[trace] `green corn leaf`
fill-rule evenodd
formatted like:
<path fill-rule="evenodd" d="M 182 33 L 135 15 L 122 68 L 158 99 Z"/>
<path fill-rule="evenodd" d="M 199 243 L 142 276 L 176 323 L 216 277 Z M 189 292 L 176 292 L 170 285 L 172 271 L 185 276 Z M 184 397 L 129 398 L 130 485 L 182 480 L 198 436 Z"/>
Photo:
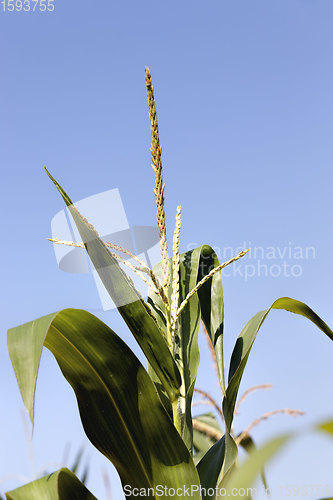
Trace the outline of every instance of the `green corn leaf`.
<path fill-rule="evenodd" d="M 268 314 L 273 309 L 283 309 L 303 316 L 310 320 L 333 341 L 333 332 L 323 320 L 310 308 L 305 304 L 299 301 L 286 297 L 275 300 L 271 307 L 256 314 L 247 324 L 243 329 L 237 339 L 231 358 L 227 389 L 223 404 L 224 415 L 228 427 L 230 427 L 233 418 L 234 408 L 241 380 L 247 361 L 249 355 L 257 334 L 260 328 Z"/>
<path fill-rule="evenodd" d="M 237 468 L 234 467 L 232 471 L 228 476 L 227 482 L 224 480 L 218 487 L 221 491 L 222 495 L 217 495 L 217 499 L 221 499 L 227 497 L 247 499 L 251 497 L 255 492 L 251 491 L 251 487 L 256 479 L 263 469 L 264 465 L 278 453 L 281 449 L 291 438 L 291 434 L 287 434 L 273 439 L 260 448 L 251 452 L 249 456 L 241 466 Z"/>
<path fill-rule="evenodd" d="M 225 446 L 226 436 L 224 436 L 218 440 L 214 437 L 209 437 L 204 432 L 200 432 L 196 429 L 194 429 L 194 441 L 200 448 L 199 455 L 200 459 L 197 464 L 197 468 L 202 486 L 208 491 L 203 490 L 202 495 L 204 499 L 214 499 L 216 495 L 208 492 L 209 489 L 215 489 L 223 474 L 224 466 L 224 460 L 234 461 L 235 457 L 229 454 L 234 450 L 229 445 L 228 454 Z M 213 413 L 207 413 L 194 419 L 208 426 L 210 431 L 213 430 L 217 431 L 222 435 L 221 428 L 218 421 Z M 205 455 L 201 450 L 206 449 Z"/>
<path fill-rule="evenodd" d="M 257 449 L 254 442 L 252 438 L 249 434 L 247 434 L 240 440 L 239 445 L 249 454 Z M 260 473 L 262 482 L 265 489 L 267 490 L 268 488 L 265 472 L 264 468 L 263 468 Z"/>
<path fill-rule="evenodd" d="M 233 438 L 230 431 L 226 427 L 225 432 L 225 453 L 221 475 L 222 478 L 228 478 L 230 473 L 234 467 L 237 460 L 238 454 L 238 448 L 236 443 Z"/>
<path fill-rule="evenodd" d="M 310 320 L 333 341 L 333 332 L 323 320 L 310 308 L 305 304 L 301 302 L 287 297 L 283 297 L 275 301 L 269 308 L 258 313 L 248 322 L 239 335 L 237 340 L 231 357 L 227 389 L 223 402 L 223 410 L 226 426 L 226 455 L 228 455 L 224 462 L 225 470 L 225 474 L 233 463 L 237 456 L 237 451 L 236 446 L 230 434 L 236 400 L 243 373 L 252 347 L 258 332 L 269 312 L 273 309 L 283 309 L 303 316 Z"/>
<path fill-rule="evenodd" d="M 82 423 L 87 436 L 97 449 L 107 457 L 116 467 L 123 485 L 141 488 L 155 488 L 157 484 L 169 487 L 179 487 L 200 484 L 192 458 L 161 403 L 154 385 L 146 371 L 129 348 L 107 325 L 91 314 L 83 310 L 67 309 L 8 331 L 8 349 L 25 405 L 33 419 L 34 389 L 43 344 L 53 353 L 63 374 L 74 390 L 78 404 Z M 193 498 L 200 499 L 200 495 Z M 159 498 L 165 498 L 162 494 Z"/>
<path fill-rule="evenodd" d="M 216 489 L 219 479 L 223 465 L 225 454 L 225 435 L 220 440 L 215 443 L 206 453 L 200 461 L 197 466 L 198 473 L 200 478 L 200 483 L 202 487 L 202 500 L 208 500 L 215 499 L 215 494 L 210 491 Z"/>
<path fill-rule="evenodd" d="M 157 375 L 171 402 L 177 398 L 181 381 L 180 375 L 174 360 L 166 342 L 156 322 L 148 311 L 147 307 L 136 290 L 129 281 L 115 258 L 111 254 L 92 226 L 82 216 L 73 205 L 72 201 L 50 173 L 46 171 L 62 196 L 74 220 L 85 246 L 89 256 L 105 287 L 133 335 L 140 346 L 150 364 Z"/>
<path fill-rule="evenodd" d="M 180 372 L 182 380 L 179 402 L 182 414 L 183 424 L 183 438 L 189 450 L 192 450 L 193 438 L 191 407 L 192 398 L 200 357 L 198 343 L 198 335 L 201 319 L 203 320 L 215 350 L 222 390 L 224 387 L 223 348 L 223 294 L 221 273 L 217 273 L 204 284 L 196 294 L 192 296 L 187 304 L 180 314 L 174 344 L 174 356 Z M 218 258 L 211 247 L 205 245 L 186 252 L 180 255 L 179 305 L 185 299 L 188 294 L 204 276 L 210 272 L 212 268 L 218 266 Z M 148 300 L 154 310 L 160 324 L 161 328 L 165 327 L 165 306 L 159 296 L 151 292 Z M 161 276 L 161 265 L 154 266 L 154 272 L 157 276 Z M 161 387 L 157 384 L 161 398 L 165 400 Z M 171 408 L 167 406 L 169 413 Z"/>
<path fill-rule="evenodd" d="M 198 452 L 197 451 L 193 457 L 193 461 L 196 467 L 197 467 L 198 464 L 204 456 L 206 452 L 202 451 Z M 1 500 L 1 497 L 0 499 Z"/>
<path fill-rule="evenodd" d="M 222 389 L 224 388 L 223 345 L 223 294 L 221 272 L 216 274 L 201 287 L 197 294 L 193 296 L 180 314 L 175 342 L 175 357 L 182 375 L 183 384 L 181 390 L 181 396 L 185 421 L 183 436 L 185 442 L 192 448 L 192 423 L 191 408 L 193 392 L 200 359 L 198 343 L 198 336 L 200 321 L 202 319 L 214 346 Z M 189 251 L 180 256 L 180 303 L 185 299 L 187 295 L 205 275 L 218 265 L 218 258 L 211 247 L 205 245 Z"/>
<path fill-rule="evenodd" d="M 200 304 L 197 296 L 194 296 L 183 310 L 179 318 L 174 343 L 174 354 L 182 379 L 182 384 L 180 390 L 179 408 L 180 406 L 183 422 L 183 438 L 189 450 L 192 450 L 193 444 L 193 435 L 191 406 L 193 394 L 200 358 L 198 340 L 198 335 L 200 323 Z M 179 299 L 181 303 L 192 288 L 196 285 L 197 281 L 200 259 L 200 250 L 196 249 L 180 255 L 179 276 Z"/>
<path fill-rule="evenodd" d="M 223 348 L 223 323 L 224 307 L 223 298 L 222 273 L 218 272 L 199 289 L 198 294 L 201 310 L 201 318 L 204 324 L 212 342 L 215 351 L 219 381 L 223 394 L 225 393 L 225 380 L 224 371 Z M 219 266 L 219 261 L 213 249 L 209 245 L 205 245 L 200 248 L 200 258 L 197 281 L 199 281 L 213 269 Z"/>
<path fill-rule="evenodd" d="M 88 490 L 71 471 L 65 468 L 63 468 L 58 471 L 11 491 L 6 493 L 7 500 L 96 500 L 95 496 L 91 494 Z"/>

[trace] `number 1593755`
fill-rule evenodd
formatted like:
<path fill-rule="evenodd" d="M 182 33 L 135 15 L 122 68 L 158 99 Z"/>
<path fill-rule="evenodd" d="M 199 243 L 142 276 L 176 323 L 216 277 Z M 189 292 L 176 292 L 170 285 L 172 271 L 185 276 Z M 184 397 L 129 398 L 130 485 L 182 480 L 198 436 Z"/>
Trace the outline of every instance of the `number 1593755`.
<path fill-rule="evenodd" d="M 2 7 L 3 12 L 18 12 L 22 11 L 27 12 L 51 12 L 55 10 L 54 0 L 1 0 L 0 3 Z"/>

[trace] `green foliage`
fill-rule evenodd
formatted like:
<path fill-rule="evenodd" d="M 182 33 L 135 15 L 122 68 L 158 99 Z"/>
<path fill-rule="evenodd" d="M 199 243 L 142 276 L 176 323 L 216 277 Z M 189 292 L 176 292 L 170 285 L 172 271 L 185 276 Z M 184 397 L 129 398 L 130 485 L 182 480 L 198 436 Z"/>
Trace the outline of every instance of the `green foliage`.
<path fill-rule="evenodd" d="M 82 423 L 87 436 L 96 448 L 100 451 L 116 466 L 123 484 L 138 487 L 150 488 L 162 483 L 169 487 L 179 484 L 194 484 L 198 483 L 197 473 L 191 457 L 182 440 L 165 411 L 156 393 L 153 383 L 145 370 L 129 348 L 108 326 L 88 312 L 81 310 L 67 309 L 13 329 L 8 332 L 8 343 L 11 360 L 16 372 L 23 399 L 33 413 L 33 401 L 27 400 L 33 391 L 25 384 L 24 373 L 28 372 L 30 366 L 38 366 L 39 359 L 31 363 L 27 360 L 27 369 L 18 370 L 16 361 L 23 358 L 22 348 L 27 343 L 35 343 L 39 358 L 43 344 L 53 353 L 65 378 L 71 385 L 77 398 Z M 35 381 L 37 373 L 33 373 L 28 378 Z M 37 338 L 40 344 L 36 346 Z"/>
<path fill-rule="evenodd" d="M 225 473 L 232 467 L 237 457 L 237 448 L 231 434 L 231 426 L 233 421 L 235 404 L 239 388 L 247 361 L 257 334 L 260 328 L 271 309 L 283 309 L 303 316 L 310 320 L 332 340 L 333 338 L 333 333 L 323 320 L 311 309 L 305 304 L 301 302 L 287 297 L 283 297 L 275 301 L 270 308 L 256 314 L 247 324 L 238 336 L 231 358 L 229 371 L 228 384 L 225 397 L 222 404 L 225 421 L 226 450 L 225 457 Z"/>
<path fill-rule="evenodd" d="M 88 254 L 104 285 L 130 330 L 159 378 L 171 401 L 175 400 L 179 393 L 180 381 L 179 372 L 162 333 L 155 320 L 150 314 L 138 292 L 133 286 L 114 257 L 110 253 L 108 249 L 95 230 L 77 210 L 68 196 L 51 175 L 48 174 L 58 189 L 69 209 L 84 243 Z"/>
<path fill-rule="evenodd" d="M 6 493 L 7 500 L 62 500 L 66 499 L 75 500 L 97 500 L 77 478 L 74 473 L 64 467 L 58 471 L 30 483 L 26 485 Z"/>
<path fill-rule="evenodd" d="M 223 486 L 226 491 L 226 496 L 232 496 L 235 498 L 250 498 L 250 496 L 244 496 L 243 491 L 251 487 L 258 475 L 262 470 L 264 466 L 287 442 L 291 437 L 291 435 L 285 435 L 273 439 L 257 450 L 252 451 L 249 458 L 238 468 L 234 467 L 230 473 L 223 482 Z M 232 495 L 232 491 L 238 491 L 240 495 Z"/>
<path fill-rule="evenodd" d="M 194 386 L 200 359 L 198 341 L 198 336 L 201 319 L 203 321 L 214 346 L 217 358 L 220 362 L 220 379 L 224 384 L 223 351 L 222 339 L 223 331 L 223 294 L 221 274 L 216 273 L 211 279 L 200 288 L 199 293 L 194 295 L 183 309 L 178 321 L 174 342 L 173 355 L 181 375 L 182 383 L 178 405 L 183 423 L 182 436 L 188 448 L 192 453 L 193 441 L 191 406 Z M 183 302 L 189 293 L 203 277 L 204 271 L 207 275 L 212 266 L 215 267 L 219 264 L 217 256 L 210 246 L 204 245 L 180 255 L 179 272 L 179 303 Z M 167 328 L 167 313 L 165 305 L 160 296 L 151 292 L 148 300 L 156 314 L 161 328 Z M 154 269 L 156 276 L 161 277 L 161 266 L 157 265 Z"/>
<path fill-rule="evenodd" d="M 179 256 L 176 240 L 173 259 L 165 259 L 166 242 L 162 177 L 157 123 L 150 77 L 146 71 L 148 94 L 157 158 L 155 162 L 157 209 L 161 243 L 162 262 L 151 271 L 140 262 L 136 272 L 147 273 L 150 285 L 148 300 L 144 301 L 105 242 L 101 240 L 94 228 L 78 211 L 67 194 L 52 176 L 48 173 L 61 195 L 72 215 L 86 250 L 106 289 L 145 356 L 148 368 L 144 368 L 130 349 L 108 326 L 87 311 L 68 309 L 48 315 L 8 331 L 8 350 L 24 403 L 33 423 L 35 387 L 43 345 L 52 352 L 64 376 L 75 392 L 83 428 L 91 443 L 115 465 L 124 487 L 155 490 L 154 498 L 168 498 L 167 488 L 179 488 L 176 498 L 183 498 L 182 488 L 194 488 L 192 497 L 199 500 L 215 496 L 200 492 L 200 488 L 241 487 L 252 484 L 264 465 L 288 441 L 289 435 L 274 439 L 258 450 L 252 441 L 238 440 L 231 434 L 237 395 L 249 355 L 259 329 L 271 309 L 283 309 L 303 316 L 310 320 L 332 340 L 333 332 L 306 304 L 286 297 L 276 300 L 271 307 L 255 315 L 244 328 L 237 339 L 230 362 L 228 383 L 225 382 L 223 351 L 223 295 L 221 269 L 243 256 L 245 251 L 222 265 L 212 249 L 207 244 Z M 213 347 L 223 399 L 224 435 L 213 414 L 206 414 L 196 418 L 197 425 L 193 428 L 191 411 L 192 399 L 199 362 L 198 335 L 201 320 Z M 19 500 L 26 498 L 57 499 L 94 498 L 72 472 L 62 469 L 57 472 L 7 494 L 7 499 Z M 237 461 L 239 445 L 246 447 L 250 457 L 238 468 Z M 164 485 L 165 493 L 156 493 L 156 485 Z M 204 432 L 205 425 L 215 430 L 215 434 Z M 321 431 L 333 432 L 329 423 Z M 177 219 L 176 232 L 180 230 L 180 218 Z"/>

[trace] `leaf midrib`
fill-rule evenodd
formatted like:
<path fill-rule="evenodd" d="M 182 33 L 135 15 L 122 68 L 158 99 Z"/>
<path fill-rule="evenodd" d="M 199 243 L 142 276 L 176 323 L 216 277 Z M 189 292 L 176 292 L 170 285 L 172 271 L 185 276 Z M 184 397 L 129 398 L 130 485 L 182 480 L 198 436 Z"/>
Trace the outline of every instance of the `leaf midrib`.
<path fill-rule="evenodd" d="M 123 426 L 137 458 L 140 466 L 142 469 L 143 473 L 147 480 L 149 486 L 153 488 L 153 485 L 148 475 L 139 451 L 132 438 L 131 434 L 128 429 L 123 418 L 121 413 L 107 385 L 102 378 L 99 373 L 89 361 L 83 354 L 58 328 L 51 324 L 51 327 L 55 329 L 66 342 L 74 349 L 90 368 L 92 372 L 96 374 L 97 378 L 105 389 L 110 398 Z M 159 498 L 156 494 L 154 498 Z"/>

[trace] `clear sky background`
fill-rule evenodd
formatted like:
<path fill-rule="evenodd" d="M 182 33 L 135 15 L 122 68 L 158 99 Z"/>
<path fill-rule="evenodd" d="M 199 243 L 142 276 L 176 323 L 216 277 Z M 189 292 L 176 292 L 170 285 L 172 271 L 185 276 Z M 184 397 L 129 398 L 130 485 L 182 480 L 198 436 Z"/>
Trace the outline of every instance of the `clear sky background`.
<path fill-rule="evenodd" d="M 181 250 L 185 251 L 190 244 L 208 243 L 223 252 L 224 247 L 264 247 L 263 268 L 247 279 L 239 273 L 224 278 L 225 306 L 225 352 L 228 359 L 236 337 L 249 318 L 281 296 L 289 296 L 307 302 L 332 328 L 333 322 L 332 226 L 333 40 L 333 4 L 331 0 L 257 0 L 157 2 L 143 0 L 123 2 L 56 0 L 54 13 L 0 13 L 0 96 L 1 240 L 0 443 L 0 493 L 33 479 L 40 471 L 60 468 L 66 443 L 71 443 L 69 464 L 80 445 L 85 445 L 85 455 L 90 464 L 89 488 L 99 499 L 107 499 L 103 479 L 103 470 L 109 474 L 114 500 L 123 498 L 118 477 L 112 466 L 88 442 L 81 427 L 74 395 L 62 376 L 51 354 L 44 350 L 36 392 L 36 418 L 33 441 L 34 460 L 30 457 L 22 420 L 23 406 L 6 349 L 6 329 L 66 307 L 98 308 L 98 297 L 92 276 L 64 273 L 58 269 L 51 244 L 47 240 L 53 215 L 64 207 L 61 199 L 42 169 L 45 164 L 75 201 L 111 188 L 119 188 L 130 225 L 152 225 L 155 219 L 153 173 L 150 164 L 150 132 L 144 80 L 144 65 L 151 68 L 157 103 L 165 173 L 168 234 L 172 234 L 176 206 L 181 202 L 183 215 Z M 234 428 L 239 431 L 265 411 L 288 407 L 306 411 L 305 417 L 275 416 L 252 432 L 257 444 L 288 429 L 300 430 L 333 414 L 333 343 L 306 319 L 281 311 L 273 311 L 260 331 L 244 375 L 241 391 L 256 383 L 273 383 L 273 390 L 253 394 L 243 406 Z M 333 440 L 312 433 L 296 439 L 266 469 L 274 500 L 285 485 L 330 485 L 333 494 Z M 204 342 L 198 385 L 220 397 Z M 116 312 L 97 313 L 105 321 L 141 355 Z M 242 264 L 259 266 L 252 252 Z M 267 247 L 274 247 L 276 255 L 271 259 Z M 313 249 L 304 259 L 307 246 Z"/>

